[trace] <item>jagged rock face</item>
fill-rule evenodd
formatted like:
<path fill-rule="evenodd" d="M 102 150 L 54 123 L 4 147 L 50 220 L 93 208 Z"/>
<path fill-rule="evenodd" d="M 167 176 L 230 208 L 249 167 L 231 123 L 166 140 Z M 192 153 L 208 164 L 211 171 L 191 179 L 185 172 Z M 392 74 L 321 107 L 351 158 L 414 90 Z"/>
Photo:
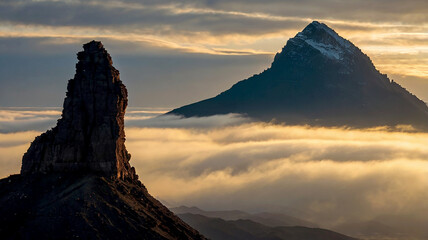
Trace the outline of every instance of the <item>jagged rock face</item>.
<path fill-rule="evenodd" d="M 113 67 L 111 58 L 100 42 L 93 41 L 83 45 L 84 51 L 78 53 L 78 62 L 76 66 L 76 73 L 73 79 L 69 80 L 61 119 L 59 119 L 56 127 L 37 137 L 23 157 L 21 174 L 28 174 L 42 172 L 54 172 L 87 171 L 100 173 L 106 176 L 116 177 L 122 179 L 133 179 L 137 178 L 134 168 L 129 165 L 130 155 L 125 148 L 124 116 L 127 105 L 127 90 L 120 80 L 119 71 Z"/>
<path fill-rule="evenodd" d="M 333 30 L 324 24 L 314 21 L 294 37 L 289 40 L 280 53 L 276 55 L 270 68 L 261 73 L 239 82 L 226 91 L 213 98 L 208 99 L 173 110 L 169 114 L 181 115 L 185 117 L 202 116 L 208 116 L 217 114 L 240 113 L 255 119 L 265 121 L 275 120 L 289 124 L 304 124 L 328 126 L 374 127 L 381 126 L 412 125 L 418 129 L 428 132 L 428 108 L 425 103 L 377 70 L 368 56 L 348 40 L 341 37 Z"/>
<path fill-rule="evenodd" d="M 84 51 L 78 53 L 78 61 L 75 77 L 69 81 L 62 117 L 54 128 L 37 137 L 23 157 L 21 174 L 0 180 L 0 239 L 171 239 L 206 239 L 202 235 L 182 221 L 148 193 L 143 184 L 139 181 L 134 168 L 129 165 L 130 156 L 125 147 L 124 116 L 127 105 L 127 90 L 120 80 L 118 71 L 113 67 L 111 58 L 100 42 L 93 41 L 84 45 Z"/>

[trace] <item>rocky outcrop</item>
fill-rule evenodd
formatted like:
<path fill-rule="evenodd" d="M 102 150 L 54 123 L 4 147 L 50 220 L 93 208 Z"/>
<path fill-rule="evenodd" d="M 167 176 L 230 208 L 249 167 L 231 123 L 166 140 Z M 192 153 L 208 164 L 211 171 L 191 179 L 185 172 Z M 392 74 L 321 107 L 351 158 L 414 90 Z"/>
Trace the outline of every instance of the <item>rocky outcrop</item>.
<path fill-rule="evenodd" d="M 92 41 L 83 46 L 84 51 L 77 53 L 78 61 L 76 68 L 76 73 L 73 79 L 69 80 L 61 119 L 59 119 L 56 127 L 37 137 L 23 157 L 21 174 L 25 175 L 34 173 L 82 171 L 96 172 L 103 175 L 121 179 L 136 179 L 135 169 L 129 165 L 130 155 L 125 148 L 124 116 L 127 105 L 127 90 L 120 80 L 119 73 L 112 65 L 112 59 L 100 42 Z"/>
<path fill-rule="evenodd" d="M 78 61 L 75 77 L 68 82 L 68 90 L 61 119 L 54 128 L 37 137 L 23 157 L 21 174 L 0 180 L 0 239 L 137 239 L 164 240 L 187 239 L 204 240 L 204 237 L 176 216 L 152 196 L 138 179 L 134 169 L 129 163 L 130 156 L 125 147 L 124 116 L 127 105 L 127 90 L 120 80 L 118 71 L 113 67 L 111 58 L 100 42 L 93 41 L 84 45 L 84 51 L 78 53 Z"/>

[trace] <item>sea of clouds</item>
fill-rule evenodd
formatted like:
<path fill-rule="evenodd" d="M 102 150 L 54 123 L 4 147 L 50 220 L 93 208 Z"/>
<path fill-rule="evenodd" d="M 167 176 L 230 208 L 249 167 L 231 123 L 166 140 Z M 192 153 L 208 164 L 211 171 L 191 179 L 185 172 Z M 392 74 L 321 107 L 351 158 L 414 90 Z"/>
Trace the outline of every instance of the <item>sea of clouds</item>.
<path fill-rule="evenodd" d="M 391 131 L 383 127 L 369 129 L 331 128 L 300 126 L 293 126 L 254 122 L 237 114 L 199 118 L 182 119 L 176 116 L 153 117 L 165 112 L 165 109 L 130 109 L 126 119 L 126 145 L 132 156 L 131 163 L 150 193 L 170 206 L 188 205 L 208 209 L 237 209 L 254 212 L 261 211 L 272 211 L 288 213 L 320 224 L 326 228 L 348 222 L 367 221 L 378 218 L 406 216 L 421 224 L 427 223 L 428 203 L 428 134 L 404 131 Z M 35 136 L 54 125 L 61 112 L 51 109 L 2 109 L 0 121 L 0 178 L 19 172 L 22 156 Z"/>

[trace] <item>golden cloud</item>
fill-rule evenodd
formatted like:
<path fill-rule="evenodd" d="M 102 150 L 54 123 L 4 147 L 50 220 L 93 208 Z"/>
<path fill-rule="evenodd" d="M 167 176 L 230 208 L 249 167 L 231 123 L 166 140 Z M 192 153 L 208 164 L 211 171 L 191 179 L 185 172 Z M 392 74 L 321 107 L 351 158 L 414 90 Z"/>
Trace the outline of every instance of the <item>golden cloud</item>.
<path fill-rule="evenodd" d="M 230 126 L 221 126 L 193 128 L 186 128 L 186 122 L 179 128 L 163 127 L 127 128 L 127 147 L 132 155 L 131 164 L 135 166 L 142 181 L 153 195 L 172 205 L 194 205 L 208 209 L 239 209 L 253 211 L 276 209 L 295 209 L 303 212 L 300 217 L 320 223 L 325 227 L 331 227 L 344 222 L 369 220 L 379 216 L 389 215 L 400 216 L 413 216 L 419 219 L 425 219 L 428 211 L 428 148 L 427 144 L 428 134 L 403 131 L 389 131 L 385 128 L 379 128 L 358 130 L 352 129 L 278 125 L 258 123 L 247 123 Z M 0 162 L 2 166 L 1 176 L 19 172 L 21 157 L 37 132 L 0 134 Z"/>

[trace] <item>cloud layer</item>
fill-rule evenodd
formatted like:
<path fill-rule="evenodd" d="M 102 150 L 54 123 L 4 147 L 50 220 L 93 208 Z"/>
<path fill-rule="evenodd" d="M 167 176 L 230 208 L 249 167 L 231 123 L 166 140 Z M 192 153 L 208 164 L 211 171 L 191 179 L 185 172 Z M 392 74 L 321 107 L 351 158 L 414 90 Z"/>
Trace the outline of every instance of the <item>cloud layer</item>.
<path fill-rule="evenodd" d="M 406 216 L 418 220 L 419 225 L 428 222 L 426 218 L 428 193 L 428 148 L 426 144 L 428 137 L 427 133 L 391 132 L 381 128 L 360 130 L 354 130 L 339 128 L 316 128 L 305 126 L 292 126 L 238 122 L 239 116 L 216 116 L 211 118 L 180 120 L 171 118 L 159 120 L 158 124 L 145 120 L 126 129 L 127 139 L 126 145 L 132 155 L 131 164 L 135 166 L 140 177 L 151 193 L 172 206 L 183 205 L 193 205 L 207 209 L 238 209 L 250 211 L 281 211 L 322 224 L 325 228 L 346 222 L 365 221 L 384 216 Z M 39 132 L 35 131 L 0 134 L 0 152 L 1 176 L 19 172 L 21 158 L 29 144 Z M 145 110 L 135 110 L 134 114 L 146 113 Z M 199 126 L 192 129 L 189 125 Z M 215 122 L 226 123 L 221 125 Z"/>
<path fill-rule="evenodd" d="M 322 227 L 343 230 L 339 227 L 348 224 L 357 228 L 356 232 L 360 235 L 359 223 L 374 221 L 391 226 L 395 232 L 403 233 L 407 236 L 426 236 L 428 232 L 424 230 L 428 220 L 427 216 L 428 210 L 428 148 L 426 144 L 428 134 L 401 132 L 391 132 L 381 128 L 360 130 L 354 130 L 339 128 L 314 128 L 306 126 L 286 126 L 256 123 L 243 123 L 245 124 L 210 128 L 127 128 L 127 146 L 132 155 L 131 163 L 135 166 L 141 179 L 152 194 L 170 206 L 188 205 L 213 210 L 236 209 L 254 212 L 266 211 L 281 212 L 318 223 Z"/>
<path fill-rule="evenodd" d="M 132 160 L 144 182 L 152 193 L 169 202 L 213 208 L 242 208 L 253 210 L 269 206 L 288 207 L 309 211 L 308 215 L 316 216 L 314 220 L 340 221 L 346 218 L 366 219 L 384 214 L 415 214 L 428 211 L 426 200 L 428 196 L 425 190 L 428 186 L 428 149 L 425 142 L 428 138 L 427 134 L 382 131 L 374 129 L 370 130 L 356 130 L 321 128 L 313 128 L 302 126 L 281 126 L 265 124 L 244 124 L 244 125 L 202 130 L 191 129 L 159 128 L 127 129 L 127 145 L 133 156 Z"/>

